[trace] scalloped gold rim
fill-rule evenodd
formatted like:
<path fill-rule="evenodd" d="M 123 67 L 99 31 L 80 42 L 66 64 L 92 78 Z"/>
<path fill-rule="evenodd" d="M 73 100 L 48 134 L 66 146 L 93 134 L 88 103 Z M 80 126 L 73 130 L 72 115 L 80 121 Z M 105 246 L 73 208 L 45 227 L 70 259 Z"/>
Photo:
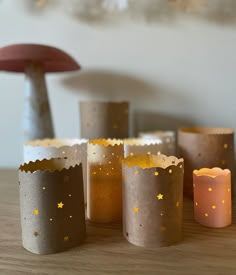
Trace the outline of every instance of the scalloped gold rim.
<path fill-rule="evenodd" d="M 174 156 L 159 155 L 155 155 L 149 154 L 151 155 L 139 155 L 129 156 L 125 158 L 122 162 L 125 166 L 130 167 L 138 167 L 142 169 L 159 168 L 166 169 L 172 166 L 176 167 L 180 164 L 184 164 L 184 159 L 182 158 L 178 159 L 178 158 Z"/>
<path fill-rule="evenodd" d="M 73 139 L 66 138 L 62 139 L 40 139 L 29 141 L 23 145 L 27 148 L 27 147 L 40 148 L 55 148 L 59 149 L 68 148 L 81 145 L 86 143 L 89 141 L 86 139 Z M 58 141 L 58 145 L 57 143 Z"/>
<path fill-rule="evenodd" d="M 226 176 L 232 173 L 231 172 L 229 169 L 222 169 L 218 167 L 213 167 L 215 168 L 202 168 L 198 170 L 197 169 L 193 171 L 193 174 L 198 177 L 208 177 L 215 178 L 223 176 Z"/>
<path fill-rule="evenodd" d="M 40 173 L 48 172 L 52 173 L 58 171 L 60 172 L 64 170 L 69 170 L 72 168 L 78 167 L 81 165 L 82 167 L 82 162 L 74 159 L 67 160 L 62 158 L 54 158 L 48 159 L 44 158 L 43 160 L 29 161 L 31 162 L 21 164 L 17 171 L 19 171 L 23 173 L 28 173 L 33 174 L 37 172 L 42 172 Z M 61 166 L 60 167 L 55 164 L 55 161 L 57 161 L 61 162 Z"/>

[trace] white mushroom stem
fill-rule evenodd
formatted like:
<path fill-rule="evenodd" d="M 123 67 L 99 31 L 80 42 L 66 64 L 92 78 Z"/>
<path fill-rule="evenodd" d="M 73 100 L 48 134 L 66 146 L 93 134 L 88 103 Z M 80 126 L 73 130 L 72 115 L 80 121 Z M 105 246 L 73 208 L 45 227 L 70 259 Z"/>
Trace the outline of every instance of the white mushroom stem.
<path fill-rule="evenodd" d="M 43 68 L 40 63 L 32 63 L 27 66 L 25 71 L 26 75 L 25 86 L 25 100 L 23 121 L 24 133 L 24 138 L 25 142 L 30 140 L 48 138 L 53 138 L 54 134 L 52 120 L 48 98 L 46 85 Z"/>

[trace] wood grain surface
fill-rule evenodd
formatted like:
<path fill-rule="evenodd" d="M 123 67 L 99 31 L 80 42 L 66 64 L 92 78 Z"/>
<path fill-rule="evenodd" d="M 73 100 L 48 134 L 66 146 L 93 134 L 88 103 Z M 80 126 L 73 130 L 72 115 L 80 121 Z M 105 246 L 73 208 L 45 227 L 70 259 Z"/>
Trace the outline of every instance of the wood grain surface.
<path fill-rule="evenodd" d="M 126 242 L 122 235 L 121 227 L 117 225 L 110 225 L 104 226 L 87 223 L 87 238 L 85 244 L 81 246 L 62 253 L 43 256 L 34 255 L 24 249 L 21 244 L 21 238 L 17 170 L 0 170 L 0 275 L 17 274 L 129 274 L 159 274 L 169 275 L 176 274 L 183 275 L 188 274 L 227 275 L 236 275 L 236 224 L 235 224 L 223 229 L 212 229 L 201 226 L 194 222 L 192 202 L 187 199 L 184 204 L 184 241 L 177 245 L 169 247 L 156 249 L 146 249 L 134 246 Z M 233 221 L 236 223 L 236 220 L 234 216 Z"/>

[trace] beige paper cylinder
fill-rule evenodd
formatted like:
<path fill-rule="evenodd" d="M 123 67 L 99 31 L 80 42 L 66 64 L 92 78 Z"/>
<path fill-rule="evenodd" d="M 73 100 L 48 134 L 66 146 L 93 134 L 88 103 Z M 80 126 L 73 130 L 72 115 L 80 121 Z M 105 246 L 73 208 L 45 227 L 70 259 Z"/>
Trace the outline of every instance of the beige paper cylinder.
<path fill-rule="evenodd" d="M 83 242 L 85 238 L 85 220 L 84 199 L 83 188 L 82 165 L 73 161 L 62 159 L 53 159 L 47 160 L 45 159 L 41 161 L 31 162 L 21 165 L 19 169 L 20 208 L 21 216 L 22 239 L 23 247 L 32 253 L 41 254 L 51 254 L 66 250 L 72 247 L 77 246 Z"/>
<path fill-rule="evenodd" d="M 24 144 L 24 162 L 29 163 L 27 162 L 46 159 L 57 158 L 62 158 L 73 159 L 77 161 L 82 163 L 83 175 L 84 190 L 85 202 L 86 204 L 87 196 L 87 139 L 42 139 L 40 140 L 36 140 L 30 141 Z"/>
<path fill-rule="evenodd" d="M 138 155 L 128 157 L 124 159 L 122 167 L 123 177 L 123 233 L 126 239 L 131 243 L 139 246 L 148 247 L 159 247 L 171 245 L 180 242 L 182 239 L 183 191 L 183 159 L 178 159 L 175 157 L 169 157 L 162 155 Z"/>
<path fill-rule="evenodd" d="M 201 224 L 209 227 L 213 227 L 218 228 L 225 227 L 231 224 L 232 220 L 231 189 L 231 172 L 227 169 L 223 170 L 219 168 L 214 168 L 210 169 L 206 168 L 203 168 L 199 170 L 194 170 L 193 174 L 194 206 L 194 210 L 195 220 Z"/>
<path fill-rule="evenodd" d="M 124 157 L 135 155 L 136 155 L 155 154 L 153 155 L 161 154 L 162 150 L 162 141 L 159 139 L 153 139 L 147 140 L 140 138 L 131 138 L 127 139 L 124 139 Z"/>
<path fill-rule="evenodd" d="M 184 186 L 184 192 L 186 196 L 193 197 L 193 178 L 192 174 L 195 169 L 200 169 L 203 167 L 219 167 L 223 169 L 229 169 L 232 174 L 232 178 L 233 180 L 234 160 L 234 133 L 233 129 L 227 128 L 183 128 L 178 130 L 178 142 L 179 156 L 185 159 L 185 163 Z M 234 189 L 233 184 L 232 187 Z"/>
<path fill-rule="evenodd" d="M 175 156 L 176 154 L 176 133 L 173 131 L 148 131 L 144 132 L 140 132 L 139 134 L 139 137 L 150 140 L 150 139 L 154 139 L 156 138 L 162 141 L 162 154 L 164 154 L 168 156 Z"/>
<path fill-rule="evenodd" d="M 93 222 L 104 223 L 119 223 L 122 219 L 122 181 L 121 160 L 123 159 L 124 153 L 123 143 L 121 140 L 101 139 L 96 140 L 90 140 L 88 143 L 88 154 L 87 158 L 88 162 L 88 173 L 87 206 L 87 211 L 88 219 Z"/>
<path fill-rule="evenodd" d="M 115 138 L 120 139 L 129 137 L 129 102 L 102 102 L 88 101 L 86 102 L 80 102 L 80 132 L 82 138 L 93 139 L 111 138 Z"/>

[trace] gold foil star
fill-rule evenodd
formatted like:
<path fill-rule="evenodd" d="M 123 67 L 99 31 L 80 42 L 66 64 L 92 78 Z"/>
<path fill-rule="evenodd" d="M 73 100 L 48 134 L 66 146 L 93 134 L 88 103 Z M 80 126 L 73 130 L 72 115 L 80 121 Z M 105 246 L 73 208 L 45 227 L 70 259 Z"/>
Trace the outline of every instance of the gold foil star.
<path fill-rule="evenodd" d="M 39 214 L 39 210 L 38 209 L 34 209 L 33 211 L 34 215 L 38 215 Z"/>
<path fill-rule="evenodd" d="M 138 207 L 134 207 L 133 210 L 135 213 L 138 213 L 139 209 Z"/>
<path fill-rule="evenodd" d="M 160 193 L 157 195 L 158 200 L 162 200 L 164 195 Z"/>
<path fill-rule="evenodd" d="M 34 232 L 34 236 L 36 237 L 40 234 L 38 232 Z"/>
<path fill-rule="evenodd" d="M 69 241 L 69 236 L 64 236 L 64 241 Z"/>
<path fill-rule="evenodd" d="M 64 204 L 61 202 L 59 203 L 58 204 L 58 208 L 63 208 Z"/>

